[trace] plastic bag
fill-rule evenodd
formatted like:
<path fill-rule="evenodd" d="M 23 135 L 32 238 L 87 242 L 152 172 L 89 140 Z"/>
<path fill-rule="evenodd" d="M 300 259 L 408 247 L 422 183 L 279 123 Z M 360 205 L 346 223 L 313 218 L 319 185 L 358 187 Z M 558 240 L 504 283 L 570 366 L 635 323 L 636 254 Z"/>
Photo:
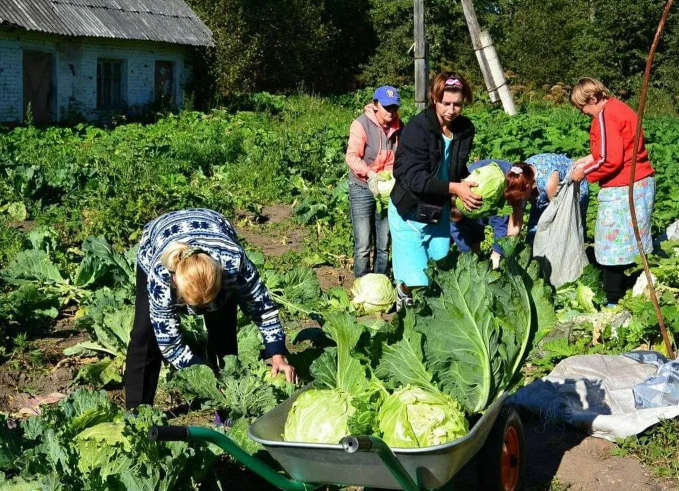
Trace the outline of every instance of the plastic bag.
<path fill-rule="evenodd" d="M 567 176 L 560 184 L 554 197 L 539 219 L 533 246 L 533 255 L 540 265 L 551 284 L 556 288 L 566 283 L 577 280 L 589 262 L 585 253 L 584 240 L 584 231 L 579 203 L 580 195 L 580 183 L 573 182 L 571 178 L 572 169 Z"/>

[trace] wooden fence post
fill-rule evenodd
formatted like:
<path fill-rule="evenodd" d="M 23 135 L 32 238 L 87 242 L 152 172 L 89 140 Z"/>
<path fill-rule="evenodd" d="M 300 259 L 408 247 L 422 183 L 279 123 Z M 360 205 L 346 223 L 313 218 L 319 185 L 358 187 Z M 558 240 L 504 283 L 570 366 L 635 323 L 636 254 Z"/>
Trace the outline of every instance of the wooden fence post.
<path fill-rule="evenodd" d="M 427 65 L 424 17 L 424 0 L 414 0 L 414 43 L 415 97 L 416 106 L 421 110 L 426 106 L 428 69 Z"/>

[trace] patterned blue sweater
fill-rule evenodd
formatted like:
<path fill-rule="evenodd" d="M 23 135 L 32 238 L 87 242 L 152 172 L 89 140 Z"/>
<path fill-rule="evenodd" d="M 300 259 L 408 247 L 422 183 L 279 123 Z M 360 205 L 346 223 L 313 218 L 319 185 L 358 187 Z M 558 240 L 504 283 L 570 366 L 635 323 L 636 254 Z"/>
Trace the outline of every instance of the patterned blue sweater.
<path fill-rule="evenodd" d="M 202 362 L 183 342 L 179 326 L 179 309 L 176 292 L 171 286 L 171 274 L 160 262 L 161 253 L 170 242 L 179 241 L 201 248 L 222 265 L 223 269 L 222 287 L 214 302 L 200 309 L 187 309 L 191 315 L 219 309 L 235 294 L 242 310 L 259 328 L 265 344 L 265 356 L 285 353 L 285 336 L 278 317 L 278 309 L 260 278 L 257 269 L 247 257 L 237 238 L 235 231 L 229 222 L 220 214 L 206 209 L 187 209 L 168 213 L 153 220 L 144 227 L 137 257 L 139 265 L 148 276 L 148 288 L 151 321 L 161 353 L 176 369 Z"/>

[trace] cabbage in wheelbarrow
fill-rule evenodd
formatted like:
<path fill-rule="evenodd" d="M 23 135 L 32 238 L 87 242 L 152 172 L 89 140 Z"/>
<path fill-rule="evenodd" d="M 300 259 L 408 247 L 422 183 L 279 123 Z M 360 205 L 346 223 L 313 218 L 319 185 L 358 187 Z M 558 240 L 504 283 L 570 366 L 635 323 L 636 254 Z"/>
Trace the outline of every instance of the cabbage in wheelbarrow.
<path fill-rule="evenodd" d="M 394 448 L 430 447 L 453 441 L 465 435 L 469 429 L 466 416 L 483 412 L 509 387 L 522 363 L 532 331 L 531 299 L 524 283 L 524 271 L 510 254 L 501 273 L 493 271 L 487 262 L 479 262 L 475 255 L 465 254 L 438 265 L 432 272 L 433 284 L 428 290 L 419 309 L 408 309 L 381 330 L 368 333 L 348 313 L 329 316 L 323 328 L 337 344 L 312 364 L 315 388 L 302 394 L 293 405 L 286 422 L 284 436 L 286 441 L 317 443 L 337 443 L 348 434 L 371 434 L 379 436 Z M 532 288 L 536 295 L 542 295 L 541 288 Z"/>

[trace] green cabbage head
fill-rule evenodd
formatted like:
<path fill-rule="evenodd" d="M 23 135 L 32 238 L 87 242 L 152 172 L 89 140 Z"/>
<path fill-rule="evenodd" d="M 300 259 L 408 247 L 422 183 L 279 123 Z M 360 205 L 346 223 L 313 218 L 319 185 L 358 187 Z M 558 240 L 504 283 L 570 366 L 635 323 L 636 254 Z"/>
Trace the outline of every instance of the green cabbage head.
<path fill-rule="evenodd" d="M 465 216 L 469 218 L 484 218 L 496 214 L 502 207 L 504 203 L 503 195 L 506 185 L 506 179 L 504 173 L 497 163 L 493 162 L 489 164 L 474 170 L 464 181 L 469 181 L 476 182 L 479 186 L 472 188 L 472 191 L 483 198 L 483 203 L 481 207 L 475 210 L 467 210 L 459 197 L 455 201 L 455 205 L 461 212 Z"/>
<path fill-rule="evenodd" d="M 354 297 L 352 301 L 353 305 L 368 314 L 388 312 L 396 300 L 396 292 L 394 287 L 388 277 L 382 274 L 369 273 L 355 280 L 351 290 L 351 292 Z"/>
<path fill-rule="evenodd" d="M 290 410 L 285 424 L 283 437 L 285 441 L 296 442 L 338 444 L 342 438 L 349 435 L 348 420 L 357 411 L 351 403 L 352 395 L 338 389 L 311 389 L 300 394 Z"/>
<path fill-rule="evenodd" d="M 383 435 L 383 439 L 389 446 L 397 448 L 413 448 L 434 446 L 444 444 L 460 438 L 468 433 L 468 423 L 459 403 L 451 397 L 439 392 L 432 392 L 417 387 L 407 386 L 391 394 L 380 407 L 378 418 L 380 431 Z"/>
<path fill-rule="evenodd" d="M 391 172 L 389 171 L 382 171 L 377 174 L 385 180 L 383 181 L 378 181 L 377 186 L 379 194 L 375 198 L 378 204 L 379 211 L 387 209 L 389 203 L 389 199 L 391 191 L 392 191 L 396 181 Z"/>

